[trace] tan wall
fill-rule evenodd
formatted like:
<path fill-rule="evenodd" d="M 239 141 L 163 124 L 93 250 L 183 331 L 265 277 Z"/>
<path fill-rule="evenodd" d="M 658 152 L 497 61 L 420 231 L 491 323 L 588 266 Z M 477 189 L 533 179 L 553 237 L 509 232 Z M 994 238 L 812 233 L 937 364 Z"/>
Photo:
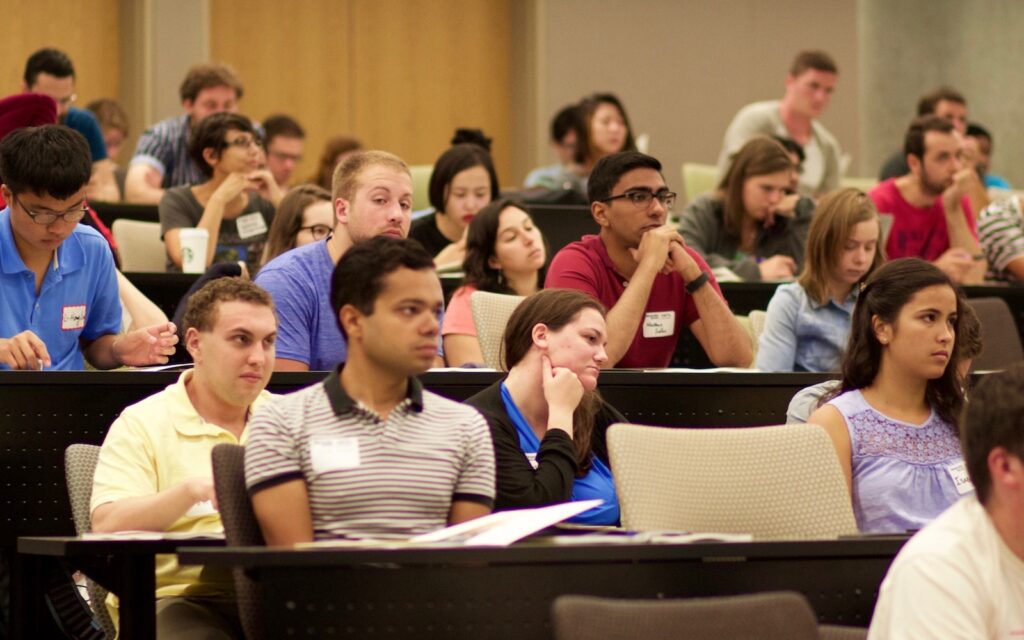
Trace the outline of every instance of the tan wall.
<path fill-rule="evenodd" d="M 798 48 L 820 48 L 831 52 L 841 70 L 838 89 L 822 121 L 837 136 L 845 152 L 852 154 L 856 171 L 859 153 L 857 7 L 857 0 L 772 0 L 722 0 L 713 3 L 700 0 L 538 0 L 540 115 L 536 125 L 541 136 L 546 135 L 548 119 L 563 105 L 595 90 L 615 91 L 624 102 L 635 131 L 651 134 L 651 153 L 662 160 L 670 187 L 681 189 L 680 166 L 685 161 L 715 163 L 724 131 L 736 111 L 748 102 L 781 97 L 785 73 Z M 536 147 L 535 164 L 553 162 L 542 140 Z"/>
<path fill-rule="evenodd" d="M 493 151 L 500 173 L 508 173 L 511 160 L 510 35 L 511 0 L 304 0 L 300 2 L 253 2 L 249 0 L 216 0 L 210 3 L 211 58 L 235 65 L 247 86 L 241 111 L 259 121 L 277 111 L 295 116 L 308 132 L 305 160 L 296 172 L 301 178 L 312 174 L 325 139 L 336 134 L 356 135 L 366 146 L 388 149 L 412 164 L 431 164 L 446 147 L 456 126 L 480 127 L 495 140 Z"/>
<path fill-rule="evenodd" d="M 43 47 L 56 47 L 66 52 L 74 63 L 77 77 L 76 90 L 78 98 L 76 106 L 83 107 L 91 100 L 102 97 L 117 97 L 119 92 L 119 63 L 120 57 L 117 34 L 119 29 L 118 0 L 92 0 L 88 2 L 69 2 L 65 0 L 8 0 L 3 4 L 6 28 L 0 40 L 0 97 L 20 92 L 25 62 L 31 53 Z"/>

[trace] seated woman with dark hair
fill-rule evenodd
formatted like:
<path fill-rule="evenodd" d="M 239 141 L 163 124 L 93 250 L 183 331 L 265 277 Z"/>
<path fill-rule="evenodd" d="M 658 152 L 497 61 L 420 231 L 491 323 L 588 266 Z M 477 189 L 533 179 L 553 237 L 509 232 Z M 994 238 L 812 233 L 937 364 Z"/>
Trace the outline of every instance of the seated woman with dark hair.
<path fill-rule="evenodd" d="M 543 237 L 523 205 L 510 199 L 500 199 L 482 208 L 470 224 L 467 236 L 463 285 L 454 292 L 447 306 L 442 331 L 445 355 L 448 365 L 453 367 L 484 363 L 470 306 L 470 296 L 477 291 L 526 296 L 534 294 L 542 287 L 546 257 L 546 247 Z"/>
<path fill-rule="evenodd" d="M 758 136 L 747 142 L 736 154 L 715 193 L 699 197 L 689 204 L 681 217 L 679 231 L 689 246 L 702 255 L 712 268 L 727 267 L 745 281 L 792 280 L 799 272 L 803 264 L 805 242 L 814 208 L 814 201 L 790 192 L 796 165 L 782 144 L 766 136 Z"/>
<path fill-rule="evenodd" d="M 607 361 L 605 310 L 599 302 L 579 291 L 550 288 L 525 299 L 510 317 L 504 336 L 505 361 L 509 369 L 507 377 L 465 401 L 480 411 L 491 427 L 496 463 L 496 491 L 495 510 L 540 506 L 573 500 L 603 499 L 605 503 L 573 518 L 572 522 L 613 526 L 621 519 L 607 452 L 606 429 L 612 424 L 626 419 L 600 397 L 595 388 L 601 368 Z"/>
<path fill-rule="evenodd" d="M 420 242 L 435 259 L 438 269 L 457 267 L 465 260 L 466 232 L 470 222 L 480 209 L 499 196 L 500 190 L 498 180 L 490 153 L 491 140 L 478 129 L 458 129 L 450 147 L 436 161 L 429 183 L 429 199 L 434 212 L 413 222 L 408 236 Z"/>
<path fill-rule="evenodd" d="M 247 117 L 232 113 L 218 113 L 203 119 L 191 132 L 188 149 L 190 156 L 208 179 L 202 184 L 168 188 L 160 200 L 158 208 L 162 234 L 168 256 L 167 271 L 181 271 L 182 259 L 181 228 L 199 228 L 208 231 L 206 264 L 244 261 L 252 274 L 260 267 L 264 243 L 277 206 L 283 197 L 271 173 L 259 167 L 263 156 L 260 138 Z"/>
<path fill-rule="evenodd" d="M 974 491 L 963 464 L 957 425 L 964 399 L 960 361 L 964 353 L 956 344 L 962 326 L 961 309 L 963 303 L 948 276 L 932 264 L 914 257 L 888 262 L 869 276 L 858 298 L 851 323 L 850 338 L 844 358 L 839 393 L 811 415 L 808 422 L 822 426 L 832 440 L 850 488 L 858 527 L 864 533 L 900 533 L 921 528 L 964 495 Z"/>

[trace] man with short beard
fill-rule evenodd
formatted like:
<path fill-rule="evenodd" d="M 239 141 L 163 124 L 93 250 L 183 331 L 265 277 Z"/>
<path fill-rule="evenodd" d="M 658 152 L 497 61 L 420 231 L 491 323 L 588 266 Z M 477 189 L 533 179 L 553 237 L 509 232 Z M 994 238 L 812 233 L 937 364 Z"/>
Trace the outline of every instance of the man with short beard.
<path fill-rule="evenodd" d="M 975 170 L 963 162 L 964 141 L 950 120 L 931 114 L 913 121 L 906 134 L 904 148 L 910 172 L 903 176 L 887 180 L 873 188 L 869 194 L 881 214 L 893 217 L 886 245 L 886 258 L 918 257 L 931 261 L 958 283 L 978 283 L 983 279 L 986 267 L 978 241 L 975 217 L 966 192 Z"/>

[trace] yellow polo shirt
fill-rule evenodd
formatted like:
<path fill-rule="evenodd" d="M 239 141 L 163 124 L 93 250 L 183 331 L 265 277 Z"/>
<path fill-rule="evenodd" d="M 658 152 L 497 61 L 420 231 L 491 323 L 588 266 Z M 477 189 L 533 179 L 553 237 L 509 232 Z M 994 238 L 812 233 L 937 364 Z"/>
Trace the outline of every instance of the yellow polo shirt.
<path fill-rule="evenodd" d="M 224 429 L 202 419 L 191 404 L 184 384 L 193 372 L 185 371 L 177 381 L 160 392 L 124 409 L 106 435 L 96 467 L 90 509 L 90 514 L 101 504 L 127 498 L 149 496 L 170 488 L 189 478 L 212 477 L 211 449 L 221 443 L 238 444 L 246 440 L 248 429 L 243 432 L 240 440 Z M 209 596 L 233 593 L 230 573 L 205 571 L 199 566 L 179 567 L 175 554 L 156 556 L 156 598 L 182 595 Z M 224 531 L 219 515 L 207 504 L 200 503 L 173 523 L 168 532 L 216 533 Z M 250 415 L 273 396 L 264 390 L 252 405 Z"/>

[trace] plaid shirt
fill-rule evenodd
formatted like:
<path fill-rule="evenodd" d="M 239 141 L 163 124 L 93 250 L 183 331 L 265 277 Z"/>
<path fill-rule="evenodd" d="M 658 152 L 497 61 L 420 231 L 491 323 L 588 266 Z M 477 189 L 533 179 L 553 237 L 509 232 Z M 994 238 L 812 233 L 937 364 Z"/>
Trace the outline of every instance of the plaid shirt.
<path fill-rule="evenodd" d="M 166 188 L 191 184 L 200 184 L 207 179 L 191 159 L 188 152 L 188 140 L 190 132 L 188 114 L 158 122 L 144 132 L 139 139 L 131 164 L 141 163 L 156 169 L 162 176 L 161 188 Z"/>

